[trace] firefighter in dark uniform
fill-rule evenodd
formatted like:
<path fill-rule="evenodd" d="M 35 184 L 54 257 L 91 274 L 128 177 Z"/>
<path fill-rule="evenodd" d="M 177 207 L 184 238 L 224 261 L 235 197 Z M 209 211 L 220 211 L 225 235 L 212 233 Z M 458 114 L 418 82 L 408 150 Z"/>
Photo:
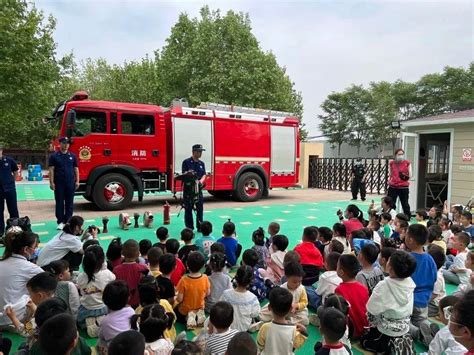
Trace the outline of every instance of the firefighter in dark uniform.
<path fill-rule="evenodd" d="M 4 206 L 6 202 L 10 218 L 18 218 L 19 214 L 17 204 L 17 199 L 15 181 L 18 175 L 18 167 L 16 161 L 9 157 L 3 155 L 3 147 L 0 143 L 0 213 L 1 217 L 0 224 L 0 236 L 2 236 L 5 228 L 4 215 Z"/>
<path fill-rule="evenodd" d="M 204 162 L 200 160 L 203 151 L 206 151 L 201 144 L 196 144 L 192 146 L 192 156 L 189 158 L 184 160 L 182 164 L 182 173 L 188 175 L 183 181 L 183 201 L 185 212 L 184 218 L 186 227 L 194 230 L 193 213 L 194 208 L 196 212 L 196 226 L 199 233 L 200 231 L 200 225 L 203 220 L 203 197 L 202 190 L 205 186 L 206 172 Z"/>
<path fill-rule="evenodd" d="M 58 226 L 57 229 L 62 230 L 64 226 L 73 214 L 73 202 L 75 190 L 79 187 L 79 171 L 77 161 L 77 157 L 72 153 L 68 151 L 71 141 L 71 139 L 67 137 L 63 137 L 59 139 L 60 145 L 60 150 L 51 154 L 49 160 L 49 173 L 50 187 L 54 192 L 56 204 L 55 211 Z"/>
<path fill-rule="evenodd" d="M 366 200 L 366 194 L 365 177 L 366 171 L 361 159 L 362 158 L 357 158 L 355 163 L 352 168 L 352 185 L 351 183 L 352 200 L 357 200 L 357 196 L 360 189 L 361 200 L 364 201 Z"/>

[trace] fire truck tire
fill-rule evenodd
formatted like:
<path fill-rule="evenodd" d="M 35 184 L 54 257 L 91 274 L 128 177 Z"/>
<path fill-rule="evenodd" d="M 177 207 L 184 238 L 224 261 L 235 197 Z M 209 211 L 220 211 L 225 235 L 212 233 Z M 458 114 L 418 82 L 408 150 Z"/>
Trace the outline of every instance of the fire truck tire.
<path fill-rule="evenodd" d="M 221 190 L 210 190 L 212 191 L 207 191 L 210 195 L 220 199 L 227 199 L 231 196 L 232 192 L 233 191 Z"/>
<path fill-rule="evenodd" d="M 264 188 L 263 182 L 260 176 L 253 172 L 247 172 L 242 174 L 239 178 L 235 192 L 233 194 L 238 201 L 247 202 L 251 202 L 259 200 L 262 196 Z"/>
<path fill-rule="evenodd" d="M 97 206 L 101 210 L 113 211 L 114 210 L 121 210 L 127 207 L 130 203 L 133 197 L 134 190 L 131 181 L 123 175 L 115 173 L 111 173 L 100 177 L 93 186 L 93 191 L 92 195 L 93 201 Z"/>
<path fill-rule="evenodd" d="M 83 196 L 85 200 L 90 201 L 88 202 L 93 202 L 93 199 L 91 195 L 88 195 L 84 194 Z"/>

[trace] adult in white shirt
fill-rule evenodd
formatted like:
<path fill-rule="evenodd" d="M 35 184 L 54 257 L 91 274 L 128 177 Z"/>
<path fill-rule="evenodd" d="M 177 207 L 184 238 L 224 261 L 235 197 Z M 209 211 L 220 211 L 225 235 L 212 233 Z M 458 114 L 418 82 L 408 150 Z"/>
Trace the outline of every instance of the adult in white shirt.
<path fill-rule="evenodd" d="M 83 233 L 82 227 L 84 223 L 84 219 L 79 216 L 72 216 L 61 232 L 51 239 L 40 252 L 37 262 L 38 266 L 44 266 L 49 264 L 54 261 L 63 259 L 68 261 L 71 270 L 78 271 L 82 261 L 83 253 L 82 243 L 80 237 Z"/>
<path fill-rule="evenodd" d="M 5 240 L 5 249 L 3 257 L 0 261 L 0 312 L 3 312 L 5 305 L 10 304 L 14 305 L 28 295 L 26 284 L 35 275 L 44 271 L 42 269 L 28 260 L 34 253 L 38 245 L 38 235 L 31 232 L 16 231 L 7 233 Z M 22 321 L 25 315 L 26 302 L 13 307 L 19 320 Z M 0 328 L 8 327 L 11 323 L 10 319 L 3 313 L 0 317 Z"/>

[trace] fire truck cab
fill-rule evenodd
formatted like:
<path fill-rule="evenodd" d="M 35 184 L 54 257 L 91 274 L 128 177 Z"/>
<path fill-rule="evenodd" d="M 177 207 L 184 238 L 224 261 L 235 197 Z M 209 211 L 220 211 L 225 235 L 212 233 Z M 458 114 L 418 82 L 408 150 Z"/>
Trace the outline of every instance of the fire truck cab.
<path fill-rule="evenodd" d="M 70 100 L 60 103 L 53 113 L 53 119 L 58 121 L 59 135 L 73 138 L 70 150 L 78 156 L 80 176 L 80 187 L 76 193 L 95 203 L 100 210 L 121 210 L 129 205 L 136 190 L 139 202 L 143 199 L 144 194 L 170 190 L 174 192 L 181 190 L 180 182 L 174 178 L 181 173 L 182 161 L 191 156 L 191 147 L 195 144 L 202 144 L 206 150 L 202 156 L 207 171 L 206 188 L 211 195 L 219 197 L 231 197 L 244 202 L 255 201 L 268 194 L 268 189 L 291 187 L 297 185 L 299 165 L 299 147 L 298 120 L 289 113 L 273 111 L 265 111 L 227 105 L 204 104 L 196 108 L 191 108 L 178 104 L 170 109 L 154 105 L 89 100 L 86 92 L 78 92 Z"/>

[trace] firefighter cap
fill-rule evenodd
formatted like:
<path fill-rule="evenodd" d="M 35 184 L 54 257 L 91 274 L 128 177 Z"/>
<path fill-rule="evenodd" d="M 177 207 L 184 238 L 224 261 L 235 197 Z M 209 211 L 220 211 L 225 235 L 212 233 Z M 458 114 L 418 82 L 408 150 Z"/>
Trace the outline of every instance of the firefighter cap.
<path fill-rule="evenodd" d="M 61 137 L 60 139 L 59 137 L 59 142 L 62 143 L 71 144 L 72 141 L 71 138 L 67 137 Z"/>
<path fill-rule="evenodd" d="M 192 146 L 192 151 L 206 151 L 201 144 L 196 144 Z"/>

